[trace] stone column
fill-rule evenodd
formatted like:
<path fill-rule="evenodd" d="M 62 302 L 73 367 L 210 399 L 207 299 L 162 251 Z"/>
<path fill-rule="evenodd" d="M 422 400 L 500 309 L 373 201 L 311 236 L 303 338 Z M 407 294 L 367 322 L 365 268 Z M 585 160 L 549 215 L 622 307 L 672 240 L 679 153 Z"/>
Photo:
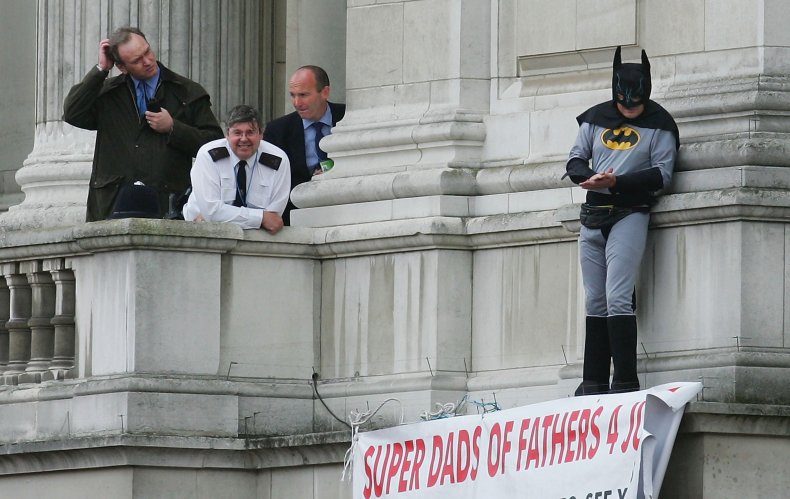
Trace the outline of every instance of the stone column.
<path fill-rule="evenodd" d="M 31 289 L 31 315 L 27 325 L 30 329 L 31 345 L 30 360 L 23 376 L 20 376 L 20 381 L 37 382 L 42 381 L 42 373 L 47 373 L 54 353 L 54 328 L 51 323 L 55 312 L 55 286 L 51 275 L 43 269 L 40 261 L 31 262 L 31 272 L 26 275 Z"/>
<path fill-rule="evenodd" d="M 347 12 L 347 73 L 346 90 L 348 109 L 344 119 L 321 144 L 336 162 L 331 174 L 300 186 L 291 194 L 295 204 L 304 209 L 291 216 L 294 225 L 340 225 L 423 216 L 463 216 L 458 206 L 436 196 L 469 195 L 475 192 L 475 178 L 463 169 L 479 167 L 485 133 L 483 117 L 489 113 L 491 4 L 476 0 L 432 0 L 428 1 L 396 1 L 373 5 L 369 2 L 350 2 Z M 374 201 L 362 209 L 350 209 L 338 205 Z"/>
<path fill-rule="evenodd" d="M 62 121 L 63 102 L 70 89 L 97 63 L 99 42 L 118 27 L 125 25 L 138 26 L 144 32 L 161 62 L 169 68 L 202 84 L 212 97 L 213 109 L 219 120 L 233 106 L 242 102 L 262 107 L 270 101 L 265 84 L 269 65 L 264 43 L 270 35 L 266 22 L 271 9 L 269 1 L 243 0 L 231 7 L 224 3 L 207 0 L 180 1 L 174 0 L 115 0 L 111 2 L 53 1 L 39 0 L 37 30 L 37 52 L 36 122 L 34 148 L 15 177 L 25 195 L 23 202 L 10 208 L 0 219 L 4 227 L 11 230 L 73 225 L 84 221 L 87 190 L 93 156 L 95 132 L 75 128 Z"/>
<path fill-rule="evenodd" d="M 31 347 L 31 337 L 28 323 L 31 313 L 31 290 L 24 272 L 23 264 L 9 263 L 2 265 L 2 272 L 5 278 L 10 294 L 10 310 L 9 319 L 6 324 L 9 335 L 9 345 L 8 364 L 4 374 L 6 378 L 6 383 L 16 384 L 18 375 L 24 373 L 30 359 Z"/>
<path fill-rule="evenodd" d="M 9 346 L 9 335 L 6 324 L 10 316 L 10 297 L 9 290 L 4 277 L 0 277 L 0 375 L 6 370 L 8 362 Z"/>
<path fill-rule="evenodd" d="M 45 268 L 49 269 L 55 285 L 55 310 L 51 322 L 54 329 L 54 349 L 52 361 L 49 367 L 56 379 L 64 377 L 66 372 L 74 367 L 75 357 L 75 278 L 72 270 L 65 267 L 63 259 L 59 259 L 45 263 Z"/>
<path fill-rule="evenodd" d="M 30 82 L 35 81 L 36 49 L 35 36 L 36 2 L 24 2 L 3 2 L 0 20 L 0 43 L 6 50 L 0 51 L 0 65 L 3 69 L 3 76 L 0 80 L 0 93 L 3 97 L 3 118 L 0 122 L 0 199 L 0 211 L 5 211 L 10 206 L 21 203 L 23 195 L 13 177 L 33 147 L 33 136 L 35 109 L 35 91 Z"/>

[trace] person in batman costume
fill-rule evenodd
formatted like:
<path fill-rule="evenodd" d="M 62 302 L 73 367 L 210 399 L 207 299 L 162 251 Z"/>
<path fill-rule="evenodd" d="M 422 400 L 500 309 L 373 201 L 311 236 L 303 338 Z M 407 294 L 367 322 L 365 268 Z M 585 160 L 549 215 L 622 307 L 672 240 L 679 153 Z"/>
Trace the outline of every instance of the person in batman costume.
<path fill-rule="evenodd" d="M 646 242 L 650 208 L 655 203 L 657 192 L 668 186 L 675 166 L 679 145 L 679 133 L 673 118 L 664 108 L 650 99 L 651 89 L 650 63 L 643 49 L 640 63 L 622 63 L 620 46 L 614 54 L 612 89 L 612 100 L 594 106 L 578 116 L 579 130 L 576 141 L 570 152 L 565 175 L 586 191 L 586 202 L 582 205 L 579 250 L 585 294 L 586 324 L 583 379 L 575 394 L 580 395 L 634 391 L 639 389 L 636 358 L 637 326 L 635 311 L 635 284 Z M 609 386 L 610 362 L 615 366 Z"/>

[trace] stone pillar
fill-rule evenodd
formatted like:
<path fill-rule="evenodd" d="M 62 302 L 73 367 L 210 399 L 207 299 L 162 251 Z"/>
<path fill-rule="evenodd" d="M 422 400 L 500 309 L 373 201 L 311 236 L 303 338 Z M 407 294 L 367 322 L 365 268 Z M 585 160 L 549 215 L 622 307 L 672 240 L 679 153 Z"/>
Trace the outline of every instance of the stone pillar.
<path fill-rule="evenodd" d="M 55 308 L 51 323 L 54 328 L 54 348 L 52 361 L 49 367 L 56 379 L 64 377 L 68 371 L 74 367 L 75 357 L 75 278 L 72 270 L 65 267 L 63 259 L 59 259 L 45 263 L 45 268 L 49 268 L 55 287 Z"/>
<path fill-rule="evenodd" d="M 47 373 L 54 353 L 54 328 L 51 323 L 55 312 L 55 287 L 52 276 L 43 269 L 41 261 L 31 262 L 31 272 L 26 275 L 31 289 L 31 315 L 27 325 L 30 329 L 31 345 L 30 360 L 25 371 L 25 375 L 20 376 L 20 381 L 38 382 L 42 381 L 42 373 Z"/>
<path fill-rule="evenodd" d="M 336 163 L 330 175 L 299 186 L 292 195 L 295 205 L 305 209 L 292 215 L 293 225 L 339 225 L 422 216 L 464 216 L 460 206 L 435 196 L 469 195 L 475 192 L 474 177 L 462 169 L 479 167 L 485 133 L 483 118 L 489 112 L 491 5 L 477 0 L 426 0 L 422 1 L 397 1 L 373 5 L 368 2 L 350 3 L 347 12 L 347 71 L 346 92 L 348 108 L 345 117 L 322 144 Z M 338 205 L 371 202 L 363 209 L 349 209 Z"/>
<path fill-rule="evenodd" d="M 9 345 L 8 364 L 4 374 L 6 378 L 6 383 L 16 384 L 18 380 L 18 375 L 24 373 L 30 359 L 31 349 L 31 337 L 28 323 L 31 313 L 31 290 L 25 275 L 25 269 L 21 267 L 25 264 L 8 263 L 2 265 L 2 271 L 9 289 L 10 299 L 10 310 L 9 319 L 6 324 L 9 335 Z"/>
<path fill-rule="evenodd" d="M 4 277 L 0 277 L 0 376 L 6 369 L 8 364 L 9 344 L 9 335 L 6 324 L 10 316 L 10 297 L 9 290 Z"/>
<path fill-rule="evenodd" d="M 34 148 L 15 177 L 25 195 L 23 202 L 10 208 L 0 219 L 4 227 L 11 230 L 73 225 L 84 221 L 87 190 L 93 156 L 95 132 L 75 128 L 62 121 L 63 102 L 70 89 L 97 63 L 99 42 L 118 27 L 125 25 L 138 26 L 146 35 L 159 60 L 169 68 L 202 84 L 212 97 L 212 107 L 219 120 L 236 104 L 247 103 L 261 107 L 270 103 L 267 82 L 269 57 L 264 48 L 269 33 L 267 21 L 271 9 L 268 1 L 242 0 L 231 8 L 227 4 L 208 0 L 179 1 L 175 0 L 92 2 L 38 0 L 37 51 L 36 122 Z"/>
<path fill-rule="evenodd" d="M 33 136 L 35 109 L 35 90 L 31 82 L 36 80 L 36 48 L 35 37 L 36 3 L 29 1 L 24 2 L 3 2 L 0 20 L 0 45 L 9 49 L 0 51 L 0 65 L 3 69 L 3 76 L 0 80 L 0 93 L 3 97 L 3 113 L 4 119 L 0 121 L 0 211 L 5 211 L 10 206 L 21 203 L 23 195 L 14 179 L 15 172 L 21 168 L 24 160 L 33 148 Z"/>

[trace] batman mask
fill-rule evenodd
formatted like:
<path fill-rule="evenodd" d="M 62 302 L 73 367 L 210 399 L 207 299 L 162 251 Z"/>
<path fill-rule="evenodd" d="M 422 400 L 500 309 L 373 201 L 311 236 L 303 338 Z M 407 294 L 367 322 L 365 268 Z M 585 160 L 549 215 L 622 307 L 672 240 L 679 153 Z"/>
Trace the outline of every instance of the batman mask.
<path fill-rule="evenodd" d="M 641 64 L 631 63 L 622 63 L 621 58 L 621 47 L 618 46 L 614 55 L 612 88 L 613 100 L 627 108 L 633 108 L 646 103 L 650 97 L 651 89 L 650 64 L 646 52 L 642 49 L 641 56 Z"/>

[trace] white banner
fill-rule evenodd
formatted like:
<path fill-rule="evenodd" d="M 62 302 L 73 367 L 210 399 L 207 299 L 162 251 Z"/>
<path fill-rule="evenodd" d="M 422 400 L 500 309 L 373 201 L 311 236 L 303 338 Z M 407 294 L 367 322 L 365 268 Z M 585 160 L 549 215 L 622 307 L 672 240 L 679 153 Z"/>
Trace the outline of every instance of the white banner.
<path fill-rule="evenodd" d="M 672 383 L 637 392 L 596 396 L 575 397 L 478 415 L 462 416 L 406 425 L 358 434 L 353 449 L 353 499 L 388 498 L 488 499 L 493 498 L 583 499 L 625 499 L 657 497 L 684 407 L 701 389 L 701 383 Z"/>

